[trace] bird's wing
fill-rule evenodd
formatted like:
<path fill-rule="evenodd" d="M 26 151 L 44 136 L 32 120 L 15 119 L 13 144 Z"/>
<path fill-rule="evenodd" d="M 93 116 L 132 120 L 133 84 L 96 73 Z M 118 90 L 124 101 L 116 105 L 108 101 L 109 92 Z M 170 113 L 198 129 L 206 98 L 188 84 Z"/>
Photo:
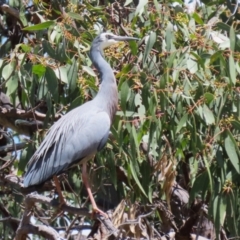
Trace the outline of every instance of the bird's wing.
<path fill-rule="evenodd" d="M 59 174 L 65 171 L 73 165 L 81 162 L 81 160 L 86 160 L 92 157 L 95 153 L 103 148 L 107 141 L 111 125 L 109 115 L 104 111 L 97 109 L 90 111 L 85 107 L 86 113 L 82 107 L 81 112 L 76 109 L 70 112 L 59 120 L 49 131 L 46 137 L 35 153 L 32 157 L 29 162 L 27 171 L 24 177 L 24 186 L 27 187 L 41 184 L 54 176 Z"/>

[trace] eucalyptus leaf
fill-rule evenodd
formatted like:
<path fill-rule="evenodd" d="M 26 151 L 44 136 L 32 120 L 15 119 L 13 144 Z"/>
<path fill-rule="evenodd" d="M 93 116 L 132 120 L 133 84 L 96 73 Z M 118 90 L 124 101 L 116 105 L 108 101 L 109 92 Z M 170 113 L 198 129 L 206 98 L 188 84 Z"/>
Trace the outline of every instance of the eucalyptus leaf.
<path fill-rule="evenodd" d="M 182 127 L 186 126 L 186 123 L 188 118 L 188 114 L 185 114 L 180 120 L 177 126 L 176 133 L 178 133 L 182 128 Z"/>
<path fill-rule="evenodd" d="M 96 77 L 96 75 L 92 68 L 91 68 L 87 66 L 82 66 L 82 69 L 90 75 L 94 77 Z"/>
<path fill-rule="evenodd" d="M 234 28 L 233 30 L 233 26 L 231 26 L 230 31 L 230 37 L 229 35 L 230 41 L 230 47 L 231 51 L 234 51 L 235 49 L 235 37 L 236 39 Z"/>
<path fill-rule="evenodd" d="M 143 11 L 145 6 L 148 2 L 148 0 L 139 0 L 138 3 L 135 13 L 135 15 L 139 15 L 137 14 L 141 15 Z"/>
<path fill-rule="evenodd" d="M 131 173 L 133 177 L 133 178 L 135 181 L 137 185 L 143 194 L 147 197 L 147 195 L 144 190 L 140 182 L 134 167 L 132 162 L 131 160 L 129 164 L 131 172 Z"/>
<path fill-rule="evenodd" d="M 237 172 L 240 173 L 240 167 L 239 158 L 237 154 L 234 142 L 232 140 L 229 135 L 225 138 L 225 148 L 228 156 L 232 164 Z"/>
<path fill-rule="evenodd" d="M 30 31 L 37 31 L 42 30 L 48 28 L 56 23 L 54 22 L 56 21 L 45 21 L 47 22 L 40 23 L 33 26 L 26 27 L 21 30 Z"/>
<path fill-rule="evenodd" d="M 236 74 L 235 63 L 232 55 L 230 55 L 229 58 L 229 69 L 231 82 L 235 85 L 236 83 Z"/>
<path fill-rule="evenodd" d="M 207 105 L 204 104 L 203 107 L 203 114 L 207 125 L 210 125 L 215 123 L 215 119 L 213 113 L 207 106 Z"/>
<path fill-rule="evenodd" d="M 143 62 L 145 64 L 148 57 L 152 49 L 154 44 L 155 44 L 156 40 L 156 34 L 155 32 L 151 32 L 149 36 L 148 37 L 148 38 L 145 50 L 144 49 Z"/>
<path fill-rule="evenodd" d="M 13 74 L 9 79 L 6 84 L 7 90 L 7 95 L 10 95 L 16 91 L 18 86 L 18 76 L 17 74 Z"/>
<path fill-rule="evenodd" d="M 124 82 L 121 87 L 121 107 L 124 113 L 126 112 L 126 105 L 130 91 L 130 90 L 129 86 L 127 82 Z"/>
<path fill-rule="evenodd" d="M 78 13 L 70 12 L 68 12 L 68 14 L 71 18 L 82 21 L 84 20 L 82 16 Z"/>
<path fill-rule="evenodd" d="M 48 89 L 52 95 L 55 102 L 58 102 L 58 81 L 55 73 L 51 68 L 47 67 L 46 70 L 45 75 L 47 83 Z"/>
<path fill-rule="evenodd" d="M 40 64 L 36 64 L 38 65 L 34 65 L 32 68 L 32 72 L 40 77 L 44 75 L 46 71 L 46 67 Z"/>
<path fill-rule="evenodd" d="M 14 73 L 16 65 L 16 63 L 17 62 L 13 61 L 4 66 L 2 73 L 2 77 L 6 80 L 8 80 L 13 73 Z"/>
<path fill-rule="evenodd" d="M 69 81 L 67 71 L 67 67 L 65 66 L 61 66 L 61 67 L 54 69 L 55 75 L 55 76 L 63 82 L 67 84 L 69 83 Z"/>

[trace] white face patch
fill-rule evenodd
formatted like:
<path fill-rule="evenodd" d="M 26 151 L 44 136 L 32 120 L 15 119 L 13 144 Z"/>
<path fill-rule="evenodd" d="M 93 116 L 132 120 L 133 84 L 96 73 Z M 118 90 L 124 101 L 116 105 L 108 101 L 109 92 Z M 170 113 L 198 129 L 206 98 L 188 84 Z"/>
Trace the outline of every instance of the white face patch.
<path fill-rule="evenodd" d="M 109 39 L 105 38 L 105 39 L 102 43 L 101 41 L 101 45 L 100 45 L 102 49 L 104 49 L 112 45 L 117 43 L 119 41 L 117 41 L 113 39 Z"/>
<path fill-rule="evenodd" d="M 116 37 L 114 34 L 110 33 L 102 33 L 100 36 L 100 46 L 101 50 L 102 50 L 112 45 L 117 43 L 119 41 L 114 40 L 114 37 Z"/>

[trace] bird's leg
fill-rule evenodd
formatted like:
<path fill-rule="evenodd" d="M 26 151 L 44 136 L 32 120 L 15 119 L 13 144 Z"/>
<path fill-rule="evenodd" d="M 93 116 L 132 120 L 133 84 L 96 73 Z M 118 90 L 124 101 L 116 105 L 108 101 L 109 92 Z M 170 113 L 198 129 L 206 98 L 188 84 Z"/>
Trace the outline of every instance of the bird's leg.
<path fill-rule="evenodd" d="M 106 218 L 108 218 L 108 215 L 98 208 L 93 196 L 90 186 L 88 179 L 87 166 L 87 164 L 85 163 L 83 163 L 82 168 L 82 177 L 83 183 L 84 183 L 88 193 L 89 197 L 90 200 L 92 205 L 93 211 L 98 213 L 102 215 Z"/>
<path fill-rule="evenodd" d="M 57 192 L 59 196 L 60 206 L 64 205 L 65 204 L 66 204 L 63 196 L 62 193 L 59 181 L 56 175 L 54 175 L 53 178 L 56 188 Z"/>

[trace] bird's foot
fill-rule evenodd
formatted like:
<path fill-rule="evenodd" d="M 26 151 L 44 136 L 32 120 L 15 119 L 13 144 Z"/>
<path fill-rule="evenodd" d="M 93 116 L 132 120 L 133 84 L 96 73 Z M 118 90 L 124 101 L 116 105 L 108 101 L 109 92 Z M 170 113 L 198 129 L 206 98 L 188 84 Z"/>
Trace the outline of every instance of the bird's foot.
<path fill-rule="evenodd" d="M 96 206 L 97 207 L 93 207 L 92 214 L 93 217 L 95 213 L 96 214 L 100 214 L 105 218 L 107 218 L 105 219 L 109 218 L 107 214 L 101 210 Z"/>

